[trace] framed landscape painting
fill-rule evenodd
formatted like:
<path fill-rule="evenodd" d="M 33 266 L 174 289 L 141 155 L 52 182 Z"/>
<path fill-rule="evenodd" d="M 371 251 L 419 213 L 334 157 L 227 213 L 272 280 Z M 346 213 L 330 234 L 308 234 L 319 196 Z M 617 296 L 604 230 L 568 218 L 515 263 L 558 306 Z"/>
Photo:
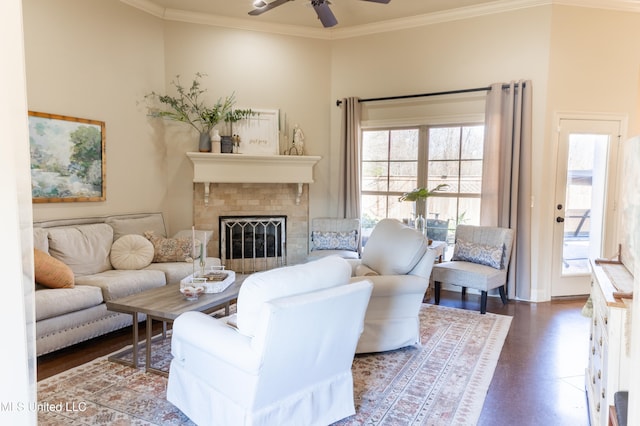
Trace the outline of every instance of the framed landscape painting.
<path fill-rule="evenodd" d="M 29 130 L 31 165 L 32 197 L 33 203 L 96 201 L 106 201 L 105 122 L 29 111 Z"/>

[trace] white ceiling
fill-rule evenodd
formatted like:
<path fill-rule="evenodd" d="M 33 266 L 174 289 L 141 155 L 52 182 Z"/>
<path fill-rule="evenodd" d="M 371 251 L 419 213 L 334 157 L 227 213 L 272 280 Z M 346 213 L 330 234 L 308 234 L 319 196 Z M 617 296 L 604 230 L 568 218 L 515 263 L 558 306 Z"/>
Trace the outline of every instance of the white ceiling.
<path fill-rule="evenodd" d="M 317 28 L 322 26 L 310 4 L 310 0 L 293 0 L 258 16 L 249 16 L 248 12 L 253 9 L 253 0 L 149 0 L 159 6 L 166 9 L 180 10 L 205 14 L 267 23 L 292 25 Z M 418 16 L 453 9 L 496 2 L 493 0 L 392 0 L 387 4 L 383 4 L 359 0 L 331 0 L 331 8 L 339 23 L 335 28 L 342 28 L 382 22 L 395 19 Z"/>
<path fill-rule="evenodd" d="M 443 22 L 476 16 L 544 5 L 554 4 L 640 12 L 640 0 L 390 0 L 390 4 L 384 4 L 360 0 L 331 0 L 331 8 L 339 23 L 331 28 L 323 28 L 310 4 L 312 0 L 292 0 L 258 16 L 249 16 L 248 12 L 253 9 L 253 0 L 119 0 L 122 2 L 166 20 L 171 20 L 214 25 L 218 26 L 319 38 L 343 38 L 421 26 L 432 23 Z"/>

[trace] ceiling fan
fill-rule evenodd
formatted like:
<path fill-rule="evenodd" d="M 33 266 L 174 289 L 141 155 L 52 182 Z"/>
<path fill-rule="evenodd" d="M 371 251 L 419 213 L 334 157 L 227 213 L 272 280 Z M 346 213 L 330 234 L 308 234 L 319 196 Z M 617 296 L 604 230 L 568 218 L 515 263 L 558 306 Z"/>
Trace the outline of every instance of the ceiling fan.
<path fill-rule="evenodd" d="M 332 27 L 338 23 L 337 19 L 329 7 L 330 3 L 328 0 L 309 0 L 319 19 L 325 28 Z M 269 3 L 264 0 L 255 0 L 253 4 L 256 8 L 247 13 L 252 16 L 256 16 L 275 8 L 292 0 L 275 0 Z M 392 0 L 361 0 L 377 3 L 387 4 Z"/>

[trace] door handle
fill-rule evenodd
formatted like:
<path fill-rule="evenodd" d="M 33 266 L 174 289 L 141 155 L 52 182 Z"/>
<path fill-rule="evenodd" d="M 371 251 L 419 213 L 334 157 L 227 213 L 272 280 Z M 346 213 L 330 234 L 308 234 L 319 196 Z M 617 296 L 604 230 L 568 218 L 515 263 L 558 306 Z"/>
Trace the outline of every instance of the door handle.
<path fill-rule="evenodd" d="M 558 217 L 560 216 L 556 217 L 556 221 L 557 223 L 561 223 L 565 221 L 566 220 L 562 217 Z"/>

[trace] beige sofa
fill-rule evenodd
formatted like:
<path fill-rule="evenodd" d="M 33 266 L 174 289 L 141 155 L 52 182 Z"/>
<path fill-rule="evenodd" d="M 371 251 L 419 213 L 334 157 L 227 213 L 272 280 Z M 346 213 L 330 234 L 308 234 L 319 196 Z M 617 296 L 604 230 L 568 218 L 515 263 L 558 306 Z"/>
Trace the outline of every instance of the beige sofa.
<path fill-rule="evenodd" d="M 132 316 L 108 311 L 105 302 L 171 283 L 176 283 L 193 272 L 193 262 L 186 261 L 172 262 L 153 262 L 137 270 L 125 265 L 127 255 L 136 260 L 136 247 L 128 247 L 118 258 L 118 270 L 112 263 L 112 247 L 121 237 L 129 236 L 116 245 L 121 249 L 125 241 L 139 241 L 144 234 L 151 231 L 158 237 L 167 237 L 162 213 L 147 213 L 75 219 L 54 220 L 34 223 L 34 248 L 46 253 L 68 266 L 72 270 L 74 284 L 73 288 L 51 288 L 36 284 L 35 301 L 37 356 L 42 355 L 98 336 L 131 325 Z M 216 258 L 206 258 L 207 267 L 220 264 L 220 260 Z M 205 242 L 206 232 L 196 230 L 196 239 Z M 173 238 L 191 236 L 192 230 L 178 232 Z M 144 247 L 147 257 L 149 248 L 147 243 Z"/>

